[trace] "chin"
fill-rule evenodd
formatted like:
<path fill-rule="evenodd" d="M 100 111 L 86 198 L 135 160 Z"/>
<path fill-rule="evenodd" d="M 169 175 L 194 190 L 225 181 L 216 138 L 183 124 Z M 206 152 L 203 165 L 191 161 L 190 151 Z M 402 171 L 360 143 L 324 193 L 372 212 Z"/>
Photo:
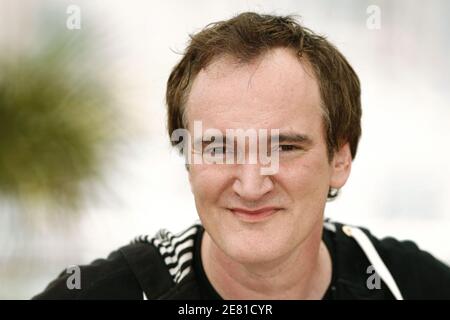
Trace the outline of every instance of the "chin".
<path fill-rule="evenodd" d="M 271 262 L 280 258 L 283 254 L 289 250 L 288 248 L 281 243 L 267 240 L 267 238 L 261 239 L 258 237 L 241 237 L 237 236 L 232 239 L 225 239 L 221 246 L 226 255 L 227 255 L 235 261 L 244 264 L 258 264 Z"/>

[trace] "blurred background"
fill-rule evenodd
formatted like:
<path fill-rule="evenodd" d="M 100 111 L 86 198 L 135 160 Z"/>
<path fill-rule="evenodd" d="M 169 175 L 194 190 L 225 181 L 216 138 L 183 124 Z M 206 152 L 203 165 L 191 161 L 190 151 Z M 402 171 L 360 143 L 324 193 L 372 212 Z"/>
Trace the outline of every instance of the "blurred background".
<path fill-rule="evenodd" d="M 377 237 L 392 235 L 400 239 L 411 239 L 438 258 L 450 264 L 450 92 L 449 87 L 450 21 L 447 17 L 450 7 L 449 1 L 363 1 L 359 0 L 329 1 L 272 0 L 262 1 L 195 1 L 0 0 L 0 299 L 28 299 L 39 292 L 65 268 L 73 264 L 85 264 L 118 248 L 140 234 L 153 234 L 162 227 L 177 232 L 194 222 L 197 217 L 182 159 L 171 148 L 165 130 L 165 84 L 171 69 L 180 57 L 190 34 L 211 22 L 226 19 L 242 11 L 300 15 L 304 25 L 328 37 L 346 56 L 360 77 L 362 84 L 363 134 L 350 178 L 337 200 L 327 205 L 326 215 L 334 220 L 369 227 Z"/>

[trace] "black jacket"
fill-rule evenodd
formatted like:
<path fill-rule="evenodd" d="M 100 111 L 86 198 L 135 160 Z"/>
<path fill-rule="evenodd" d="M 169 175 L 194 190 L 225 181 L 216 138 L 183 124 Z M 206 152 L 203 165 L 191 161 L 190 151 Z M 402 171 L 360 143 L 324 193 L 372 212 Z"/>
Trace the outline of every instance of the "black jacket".
<path fill-rule="evenodd" d="M 203 269 L 200 254 L 201 241 L 204 230 L 201 225 L 195 225 L 176 236 L 162 229 L 154 238 L 142 237 L 110 254 L 107 259 L 96 260 L 89 265 L 81 266 L 81 288 L 69 290 L 67 284 L 67 279 L 72 275 L 64 271 L 41 293 L 32 299 L 221 299 L 209 282 Z M 371 235 L 368 230 L 360 228 L 368 237 L 395 281 L 404 299 L 450 299 L 450 268 L 426 252 L 421 250 L 412 241 L 399 241 L 389 237 L 380 240 Z M 368 269 L 371 263 L 358 243 L 343 231 L 344 225 L 334 222 L 325 221 L 323 237 L 332 257 L 333 271 L 332 281 L 324 299 L 394 299 L 394 295 L 383 280 L 379 286 L 368 288 L 368 278 L 374 275 Z"/>

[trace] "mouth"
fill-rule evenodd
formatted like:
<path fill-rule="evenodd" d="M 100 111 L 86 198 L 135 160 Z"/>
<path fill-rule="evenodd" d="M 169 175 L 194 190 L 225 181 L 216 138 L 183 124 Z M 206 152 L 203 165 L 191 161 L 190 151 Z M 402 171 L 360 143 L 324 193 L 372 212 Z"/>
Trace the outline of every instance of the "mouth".
<path fill-rule="evenodd" d="M 272 216 L 276 213 L 281 210 L 281 208 L 275 207 L 265 207 L 255 210 L 250 210 L 242 208 L 233 208 L 229 209 L 236 217 L 243 221 L 248 222 L 257 222 L 269 219 Z"/>

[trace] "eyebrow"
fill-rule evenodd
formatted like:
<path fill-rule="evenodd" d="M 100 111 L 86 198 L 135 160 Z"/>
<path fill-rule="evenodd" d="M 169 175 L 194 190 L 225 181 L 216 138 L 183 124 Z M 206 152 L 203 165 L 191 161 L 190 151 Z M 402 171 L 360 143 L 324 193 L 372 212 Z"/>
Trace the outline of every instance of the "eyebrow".
<path fill-rule="evenodd" d="M 197 138 L 198 139 L 194 140 L 194 144 L 199 144 L 199 143 L 203 145 L 203 146 L 208 145 L 212 143 L 216 143 L 220 142 L 224 144 L 226 143 L 226 140 L 224 135 L 221 142 L 219 138 L 219 140 L 214 138 L 215 139 L 207 140 L 203 140 L 203 137 Z"/>
<path fill-rule="evenodd" d="M 309 146 L 313 144 L 313 140 L 307 135 L 305 134 L 291 133 L 287 133 L 285 134 L 280 134 L 278 135 L 279 141 L 279 143 L 284 143 L 288 142 L 295 143 L 303 144 Z"/>
<path fill-rule="evenodd" d="M 303 144 L 309 146 L 313 144 L 313 140 L 307 135 L 306 134 L 292 133 L 283 133 L 285 134 L 280 134 L 278 135 L 279 143 L 287 143 L 287 142 Z M 214 139 L 210 141 L 206 141 L 201 138 L 200 138 L 195 141 L 196 143 L 200 143 L 204 145 L 213 142 L 221 142 Z M 226 144 L 226 139 L 224 134 L 222 143 Z M 275 136 L 271 136 L 272 138 Z"/>

